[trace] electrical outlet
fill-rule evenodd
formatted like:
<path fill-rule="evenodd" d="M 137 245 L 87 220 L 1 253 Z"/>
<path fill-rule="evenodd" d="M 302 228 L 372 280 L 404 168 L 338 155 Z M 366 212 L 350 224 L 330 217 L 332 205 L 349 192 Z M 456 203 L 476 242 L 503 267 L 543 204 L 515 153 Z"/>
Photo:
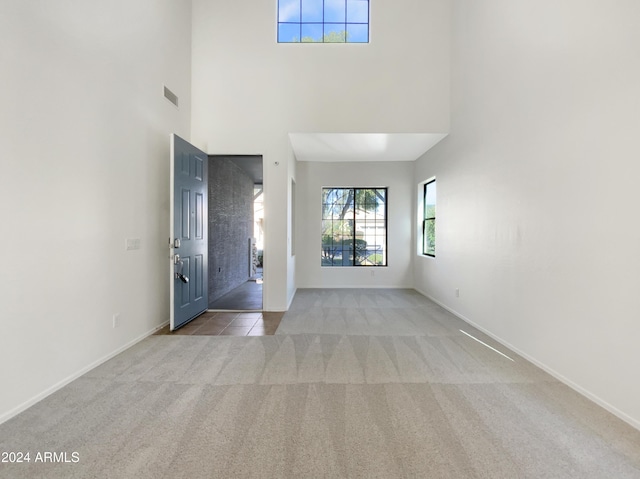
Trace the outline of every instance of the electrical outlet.
<path fill-rule="evenodd" d="M 120 325 L 120 313 L 114 313 L 113 316 L 112 320 L 113 324 L 113 328 L 118 328 Z"/>
<path fill-rule="evenodd" d="M 457 287 L 455 290 L 455 297 L 459 297 L 460 295 L 460 291 Z"/>

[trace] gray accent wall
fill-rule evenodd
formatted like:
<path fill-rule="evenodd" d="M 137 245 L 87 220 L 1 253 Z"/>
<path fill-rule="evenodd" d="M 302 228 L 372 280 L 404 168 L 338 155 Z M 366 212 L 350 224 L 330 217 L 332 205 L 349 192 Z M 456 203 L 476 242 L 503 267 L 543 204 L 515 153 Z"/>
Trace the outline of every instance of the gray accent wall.
<path fill-rule="evenodd" d="M 228 157 L 209 156 L 209 304 L 245 282 L 249 279 L 249 242 L 253 235 L 253 179 Z"/>

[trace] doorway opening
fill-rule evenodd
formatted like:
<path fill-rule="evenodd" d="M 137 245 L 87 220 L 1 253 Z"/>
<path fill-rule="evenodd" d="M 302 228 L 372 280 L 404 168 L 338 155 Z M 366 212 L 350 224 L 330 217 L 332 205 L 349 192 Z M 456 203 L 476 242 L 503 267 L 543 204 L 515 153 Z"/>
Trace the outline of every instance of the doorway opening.
<path fill-rule="evenodd" d="M 209 276 L 208 280 L 209 310 L 218 311 L 263 311 L 263 277 L 264 232 L 263 228 L 264 210 L 263 179 L 263 163 L 261 155 L 209 155 L 208 191 L 209 237 L 208 254 Z"/>

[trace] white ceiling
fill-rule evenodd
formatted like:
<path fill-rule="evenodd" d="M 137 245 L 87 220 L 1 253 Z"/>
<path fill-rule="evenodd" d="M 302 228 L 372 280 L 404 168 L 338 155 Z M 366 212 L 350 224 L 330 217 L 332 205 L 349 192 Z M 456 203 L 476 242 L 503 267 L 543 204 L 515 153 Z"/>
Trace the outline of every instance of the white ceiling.
<path fill-rule="evenodd" d="M 414 161 L 444 138 L 448 134 L 418 133 L 396 134 L 376 133 L 290 133 L 289 136 L 297 161 L 325 161 L 329 162 L 344 161 Z"/>

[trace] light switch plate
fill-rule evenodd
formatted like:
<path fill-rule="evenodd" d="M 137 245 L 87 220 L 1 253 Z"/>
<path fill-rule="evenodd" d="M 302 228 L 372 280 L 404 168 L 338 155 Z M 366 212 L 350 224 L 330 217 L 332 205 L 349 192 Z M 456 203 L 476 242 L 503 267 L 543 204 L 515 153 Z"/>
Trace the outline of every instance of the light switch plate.
<path fill-rule="evenodd" d="M 137 250 L 141 248 L 141 239 L 139 238 L 129 238 L 127 239 L 126 240 L 126 249 L 127 251 L 132 250 Z"/>

